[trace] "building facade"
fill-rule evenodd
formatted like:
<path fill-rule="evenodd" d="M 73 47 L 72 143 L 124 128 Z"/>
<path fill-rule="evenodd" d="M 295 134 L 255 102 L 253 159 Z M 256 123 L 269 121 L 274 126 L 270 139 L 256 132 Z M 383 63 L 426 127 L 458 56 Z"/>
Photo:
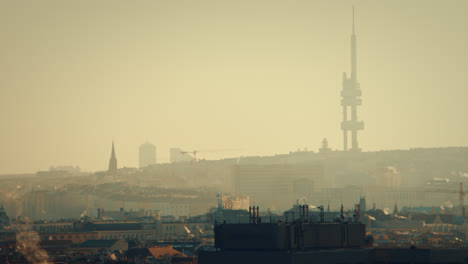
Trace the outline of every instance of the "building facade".
<path fill-rule="evenodd" d="M 148 142 L 146 142 L 139 147 L 139 167 L 142 168 L 150 166 L 156 164 L 156 146 Z"/>

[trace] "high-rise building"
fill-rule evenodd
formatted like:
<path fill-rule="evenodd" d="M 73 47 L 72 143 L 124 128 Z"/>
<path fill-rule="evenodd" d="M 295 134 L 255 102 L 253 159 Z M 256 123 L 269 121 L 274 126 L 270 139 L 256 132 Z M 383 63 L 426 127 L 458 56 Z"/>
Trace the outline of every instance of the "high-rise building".
<path fill-rule="evenodd" d="M 147 142 L 139 146 L 139 167 L 141 168 L 156 164 L 156 146 L 148 142 Z"/>
<path fill-rule="evenodd" d="M 4 226 L 8 226 L 10 225 L 10 221 L 8 215 L 7 215 L 3 206 L 3 204 L 1 204 L 0 209 L 0 229 L 4 227 Z"/>
<path fill-rule="evenodd" d="M 113 140 L 112 144 L 112 148 L 111 155 L 109 162 L 109 166 L 108 171 L 110 173 L 116 172 L 117 170 L 117 161 L 115 153 L 114 142 Z"/>
<path fill-rule="evenodd" d="M 367 210 L 366 204 L 366 200 L 365 196 L 361 196 L 359 201 L 360 207 L 362 212 L 366 212 Z"/>
<path fill-rule="evenodd" d="M 341 98 L 342 96 L 341 104 L 343 108 L 343 120 L 341 124 L 341 127 L 343 131 L 343 143 L 344 145 L 343 150 L 346 151 L 348 150 L 348 132 L 351 131 L 352 141 L 351 151 L 360 151 L 358 143 L 357 134 L 358 130 L 364 130 L 364 124 L 362 121 L 358 121 L 357 112 L 357 106 L 361 105 L 362 101 L 360 97 L 361 95 L 360 85 L 357 79 L 356 45 L 356 39 L 354 21 L 354 7 L 353 10 L 353 19 L 351 41 L 351 76 L 349 79 L 344 72 L 343 75 L 343 88 L 341 92 Z M 351 114 L 350 118 L 348 118 L 348 108 L 350 108 Z"/>

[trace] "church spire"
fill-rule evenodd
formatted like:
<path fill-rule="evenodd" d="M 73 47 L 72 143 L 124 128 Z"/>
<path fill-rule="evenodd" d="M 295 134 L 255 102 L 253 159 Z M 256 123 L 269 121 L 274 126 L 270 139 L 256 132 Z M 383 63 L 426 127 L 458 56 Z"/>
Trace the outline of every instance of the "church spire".
<path fill-rule="evenodd" d="M 114 142 L 113 140 L 112 143 L 112 147 L 111 156 L 109 161 L 109 165 L 108 172 L 111 173 L 116 172 L 117 170 L 117 161 L 115 153 Z"/>
<path fill-rule="evenodd" d="M 112 141 L 112 147 L 111 158 L 115 158 L 115 154 L 114 141 Z"/>

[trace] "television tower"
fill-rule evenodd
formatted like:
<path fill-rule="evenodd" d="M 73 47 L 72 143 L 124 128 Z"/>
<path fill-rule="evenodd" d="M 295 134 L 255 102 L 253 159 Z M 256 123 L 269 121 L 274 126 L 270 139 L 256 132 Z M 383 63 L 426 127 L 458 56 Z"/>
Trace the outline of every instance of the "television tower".
<path fill-rule="evenodd" d="M 351 45 L 351 78 L 347 77 L 346 73 L 343 73 L 343 88 L 341 92 L 341 98 L 342 96 L 341 104 L 343 108 L 343 120 L 341 124 L 341 128 L 343 131 L 343 150 L 348 151 L 348 131 L 351 131 L 352 143 L 350 151 L 360 151 L 357 138 L 357 132 L 364 129 L 364 124 L 362 121 L 358 121 L 357 112 L 357 106 L 361 105 L 362 101 L 360 97 L 361 95 L 360 85 L 357 80 L 356 45 L 356 40 L 354 20 L 354 8 L 353 6 Z M 351 113 L 350 119 L 348 119 L 348 109 L 350 109 Z"/>

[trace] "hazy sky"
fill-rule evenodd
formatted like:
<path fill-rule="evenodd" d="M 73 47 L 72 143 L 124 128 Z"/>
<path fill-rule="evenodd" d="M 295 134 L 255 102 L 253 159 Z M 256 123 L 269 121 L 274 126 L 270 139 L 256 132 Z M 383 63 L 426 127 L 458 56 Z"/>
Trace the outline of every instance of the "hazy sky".
<path fill-rule="evenodd" d="M 325 136 L 333 149 L 342 149 L 340 92 L 343 72 L 350 70 L 351 8 L 355 3 L 358 63 L 358 77 L 363 93 L 359 116 L 365 123 L 365 129 L 358 137 L 363 150 L 373 150 L 418 147 L 468 146 L 468 77 L 468 1 L 412 1 L 404 0 L 382 1 L 240 0 L 156 1 L 101 0 L 49 1 L 0 0 L 0 121 L 0 173 L 32 172 L 46 169 L 52 165 L 78 165 L 84 170 L 103 170 L 107 168 L 112 140 L 114 139 L 119 166 L 138 166 L 138 145 L 148 140 L 157 146 L 158 161 L 168 161 L 169 147 L 178 146 L 186 150 L 223 149 L 244 149 L 240 151 L 200 152 L 199 158 L 216 158 L 240 155 L 268 155 L 287 152 L 306 147 L 316 151 Z"/>

